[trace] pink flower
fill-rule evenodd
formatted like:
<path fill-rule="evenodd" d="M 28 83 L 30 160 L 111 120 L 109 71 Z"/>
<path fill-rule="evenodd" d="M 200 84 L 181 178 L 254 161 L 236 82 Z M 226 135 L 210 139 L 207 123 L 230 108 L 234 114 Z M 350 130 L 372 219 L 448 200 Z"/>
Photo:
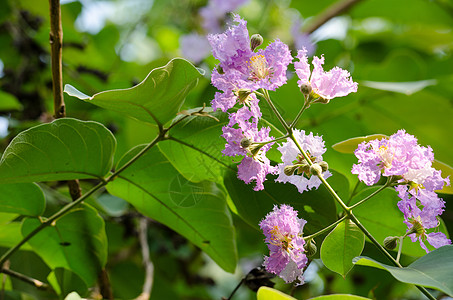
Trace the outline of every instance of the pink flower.
<path fill-rule="evenodd" d="M 258 130 L 257 121 L 254 115 L 246 105 L 234 113 L 230 114 L 230 121 L 228 126 L 223 127 L 223 133 L 222 137 L 226 138 L 227 143 L 222 153 L 228 156 L 244 156 L 241 162 L 238 166 L 238 178 L 248 184 L 254 181 L 256 182 L 255 191 L 264 189 L 263 183 L 269 173 L 276 174 L 277 168 L 271 165 L 269 160 L 266 156 L 266 152 L 269 150 L 273 143 L 266 144 L 253 150 L 250 148 L 260 143 L 267 142 L 273 140 L 269 136 L 270 128 L 263 127 Z"/>
<path fill-rule="evenodd" d="M 324 63 L 324 57 L 319 58 L 315 56 L 312 61 L 313 69 L 310 77 L 310 67 L 308 63 L 307 50 L 304 48 L 298 51 L 296 58 L 300 59 L 294 63 L 296 73 L 300 79 L 298 82 L 299 87 L 302 85 L 307 84 L 311 85 L 313 93 L 318 97 L 318 96 L 328 101 L 333 98 L 345 96 L 352 92 L 357 92 L 357 83 L 352 81 L 349 72 L 338 67 L 335 67 L 327 72 L 324 71 L 322 66 Z"/>
<path fill-rule="evenodd" d="M 291 63 L 292 59 L 288 46 L 277 39 L 265 49 L 261 49 L 255 52 L 251 49 L 249 33 L 246 26 L 246 22 L 236 14 L 233 19 L 236 23 L 225 32 L 220 34 L 212 34 L 208 35 L 208 40 L 211 45 L 214 57 L 220 61 L 218 67 L 213 70 L 211 80 L 213 85 L 223 92 L 216 93 L 215 98 L 212 102 L 213 109 L 221 108 L 224 113 L 238 101 L 237 91 L 241 90 L 246 90 L 253 92 L 261 88 L 269 90 L 274 90 L 287 82 L 286 74 L 287 66 Z"/>
<path fill-rule="evenodd" d="M 279 208 L 275 205 L 273 211 L 266 215 L 259 225 L 265 236 L 265 241 L 268 245 L 268 248 L 270 252 L 269 256 L 264 258 L 264 265 L 267 271 L 278 275 L 288 283 L 298 280 L 300 285 L 304 282 L 303 275 L 303 269 L 306 265 L 308 260 L 304 252 L 304 247 L 305 242 L 302 236 L 304 226 L 306 221 L 297 217 L 297 212 L 290 206 L 282 204 Z"/>

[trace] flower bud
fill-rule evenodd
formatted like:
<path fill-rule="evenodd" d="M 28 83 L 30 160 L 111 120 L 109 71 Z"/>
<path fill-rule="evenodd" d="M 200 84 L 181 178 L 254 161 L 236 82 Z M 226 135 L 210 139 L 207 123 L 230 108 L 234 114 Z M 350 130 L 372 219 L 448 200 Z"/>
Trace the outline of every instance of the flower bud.
<path fill-rule="evenodd" d="M 245 137 L 241 139 L 240 143 L 241 147 L 245 149 L 249 147 L 252 143 L 252 141 L 246 137 Z"/>
<path fill-rule="evenodd" d="M 310 239 L 304 246 L 305 252 L 307 253 L 305 253 L 307 257 L 310 257 L 316 254 L 317 250 L 317 246 L 315 245 L 313 240 Z"/>
<path fill-rule="evenodd" d="M 318 164 L 316 163 L 310 166 L 310 174 L 315 175 L 321 175 L 322 173 L 322 167 Z"/>
<path fill-rule="evenodd" d="M 300 91 L 305 95 L 309 95 L 311 93 L 312 89 L 311 85 L 307 81 L 307 83 L 301 85 L 300 87 Z"/>
<path fill-rule="evenodd" d="M 259 34 L 253 34 L 251 37 L 251 50 L 253 51 L 263 43 L 263 37 Z"/>
<path fill-rule="evenodd" d="M 284 167 L 284 174 L 288 176 L 292 176 L 293 175 L 295 171 L 299 166 L 295 165 L 289 165 Z"/>
<path fill-rule="evenodd" d="M 395 236 L 389 236 L 384 239 L 384 247 L 389 250 L 394 250 L 397 246 L 398 241 L 399 237 Z"/>
<path fill-rule="evenodd" d="M 328 170 L 328 163 L 324 161 L 322 161 L 318 164 L 321 166 L 322 170 L 322 172 L 324 172 Z"/>

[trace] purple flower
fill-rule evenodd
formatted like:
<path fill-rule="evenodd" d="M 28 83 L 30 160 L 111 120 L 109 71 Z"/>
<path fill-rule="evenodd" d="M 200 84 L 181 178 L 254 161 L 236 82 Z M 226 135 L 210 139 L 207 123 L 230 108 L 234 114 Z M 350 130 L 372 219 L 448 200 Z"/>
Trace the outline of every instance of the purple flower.
<path fill-rule="evenodd" d="M 359 179 L 368 185 L 372 185 L 378 182 L 381 175 L 388 177 L 391 176 L 401 176 L 401 182 L 411 183 L 413 185 L 422 186 L 428 191 L 440 190 L 445 184 L 449 184 L 449 178 L 441 178 L 441 172 L 432 168 L 432 162 L 435 158 L 431 147 L 424 147 L 417 144 L 417 139 L 403 130 L 399 131 L 387 139 L 375 140 L 361 143 L 354 152 L 358 160 L 358 164 L 353 165 L 352 173 L 358 175 Z"/>
<path fill-rule="evenodd" d="M 400 185 L 395 187 L 398 192 L 398 195 L 402 200 L 398 202 L 398 208 L 404 213 L 404 221 L 408 227 L 408 235 L 411 239 L 414 242 L 418 240 L 422 248 L 428 253 L 429 251 L 424 242 L 427 240 L 429 244 L 436 248 L 452 243 L 442 232 L 433 232 L 427 233 L 426 229 L 437 228 L 439 225 L 438 217 L 444 211 L 445 203 L 435 192 L 422 189 L 412 189 L 405 185 Z"/>
<path fill-rule="evenodd" d="M 208 40 L 211 45 L 214 57 L 220 61 L 218 68 L 214 69 L 212 75 L 212 84 L 224 93 L 216 93 L 215 98 L 212 103 L 214 109 L 220 108 L 225 111 L 234 106 L 238 99 L 237 91 L 242 90 L 249 90 L 251 93 L 261 88 L 269 90 L 274 90 L 287 82 L 286 74 L 287 66 L 291 63 L 292 59 L 288 46 L 278 40 L 272 43 L 265 49 L 261 49 L 256 52 L 252 51 L 250 44 L 250 37 L 246 26 L 246 22 L 237 15 L 234 15 L 234 20 L 236 24 L 230 27 L 225 33 L 208 35 Z"/>
<path fill-rule="evenodd" d="M 195 33 L 185 35 L 181 36 L 180 41 L 180 46 L 183 56 L 193 62 L 197 63 L 201 62 L 204 58 L 208 56 L 210 52 L 210 46 L 206 37 Z"/>
<path fill-rule="evenodd" d="M 228 126 L 223 127 L 223 133 L 222 137 L 226 138 L 227 143 L 222 153 L 228 156 L 244 156 L 241 162 L 238 166 L 238 178 L 248 184 L 253 181 L 256 181 L 255 191 L 264 189 L 263 183 L 266 179 L 266 175 L 270 173 L 274 174 L 278 169 L 270 164 L 270 160 L 266 157 L 266 153 L 274 143 L 265 143 L 273 140 L 269 136 L 270 128 L 263 127 L 258 130 L 257 121 L 254 115 L 246 105 L 234 113 L 230 114 L 230 121 Z M 260 143 L 264 143 L 262 147 Z"/>
<path fill-rule="evenodd" d="M 338 67 L 335 67 L 327 72 L 324 71 L 322 66 L 324 63 L 324 57 L 319 58 L 315 56 L 312 61 L 313 69 L 310 77 L 310 67 L 308 63 L 307 50 L 304 48 L 298 51 L 298 55 L 296 57 L 300 60 L 294 63 L 296 73 L 300 79 L 298 82 L 299 87 L 304 84 L 310 84 L 312 88 L 312 93 L 314 93 L 316 97 L 320 97 L 327 100 L 348 95 L 349 93 L 357 91 L 357 83 L 352 81 L 349 72 Z"/>
<path fill-rule="evenodd" d="M 259 225 L 265 236 L 265 241 L 268 245 L 268 248 L 270 252 L 269 256 L 264 259 L 264 265 L 267 271 L 278 275 L 288 283 L 298 280 L 301 285 L 303 282 L 303 269 L 306 265 L 308 260 L 304 252 L 305 251 L 303 247 L 305 243 L 304 239 L 302 238 L 303 228 L 307 221 L 297 218 L 297 212 L 290 206 L 282 204 L 279 208 L 275 205 L 273 211 L 266 215 Z"/>
<path fill-rule="evenodd" d="M 294 174 L 289 176 L 285 174 L 284 169 L 289 166 L 307 163 L 295 144 L 289 137 L 286 143 L 285 141 L 278 149 L 282 154 L 281 158 L 283 163 L 278 165 L 278 171 L 279 177 L 275 180 L 278 182 L 286 183 L 288 182 L 296 186 L 299 192 L 301 193 L 313 188 L 318 188 L 321 183 L 320 179 L 316 176 L 311 176 L 307 173 L 305 177 L 303 171 L 301 175 Z M 313 135 L 313 133 L 306 135 L 304 131 L 295 129 L 294 131 L 294 135 L 304 151 L 311 157 L 312 162 L 317 163 L 322 162 L 322 154 L 324 154 L 326 150 L 322 137 Z M 331 176 L 331 172 L 327 171 L 323 173 L 324 178 L 327 178 Z"/>

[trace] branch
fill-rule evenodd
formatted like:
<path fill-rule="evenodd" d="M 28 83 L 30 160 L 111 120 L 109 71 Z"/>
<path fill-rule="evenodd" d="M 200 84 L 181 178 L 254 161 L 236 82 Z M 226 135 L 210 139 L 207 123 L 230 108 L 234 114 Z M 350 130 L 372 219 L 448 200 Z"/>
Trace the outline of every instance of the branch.
<path fill-rule="evenodd" d="M 103 299 L 113 300 L 114 298 L 110 282 L 107 271 L 104 269 L 102 269 L 101 272 L 98 277 L 99 286 L 100 290 L 100 294 L 101 294 Z"/>
<path fill-rule="evenodd" d="M 66 116 L 64 100 L 63 96 L 62 63 L 62 45 L 63 35 L 61 21 L 60 0 L 49 0 L 50 16 L 50 34 L 51 56 L 52 79 L 53 83 L 54 105 L 54 118 L 61 118 Z"/>
<path fill-rule="evenodd" d="M 0 268 L 0 273 L 4 273 L 5 274 L 16 278 L 22 281 L 32 285 L 36 287 L 37 289 L 41 290 L 50 291 L 54 291 L 51 286 L 45 283 L 33 278 L 29 277 L 25 275 L 11 270 L 6 268 L 2 268 L 1 270 Z"/>
<path fill-rule="evenodd" d="M 353 6 L 363 0 L 345 0 L 343 1 L 339 1 L 333 4 L 327 8 L 321 13 L 316 17 L 314 21 L 309 23 L 309 24 L 303 31 L 307 33 L 312 33 L 328 21 L 333 18 L 341 14 L 346 12 Z"/>
<path fill-rule="evenodd" d="M 51 58 L 52 78 L 54 102 L 54 116 L 56 119 L 66 117 L 65 105 L 64 101 L 63 90 L 62 63 L 62 54 L 63 34 L 61 22 L 60 0 L 49 0 L 50 20 L 50 29 L 49 40 L 51 47 Z M 81 197 L 81 189 L 78 180 L 69 180 L 68 185 L 70 194 L 73 201 Z"/>
<path fill-rule="evenodd" d="M 154 268 L 153 264 L 150 259 L 149 251 L 148 238 L 148 219 L 144 217 L 140 219 L 139 228 L 139 239 L 141 247 L 142 253 L 143 263 L 145 267 L 145 279 L 142 293 L 135 300 L 146 300 L 150 299 L 153 284 Z"/>

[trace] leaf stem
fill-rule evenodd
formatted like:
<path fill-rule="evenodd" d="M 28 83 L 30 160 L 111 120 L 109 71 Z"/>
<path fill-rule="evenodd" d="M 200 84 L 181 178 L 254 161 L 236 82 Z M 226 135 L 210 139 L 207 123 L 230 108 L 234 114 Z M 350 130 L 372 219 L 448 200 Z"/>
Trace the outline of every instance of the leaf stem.
<path fill-rule="evenodd" d="M 262 88 L 263 96 L 264 98 L 282 125 L 287 132 L 287 133 L 291 133 L 292 131 L 292 130 L 285 121 L 273 103 L 267 90 L 263 89 Z"/>
<path fill-rule="evenodd" d="M 348 217 L 346 215 L 344 216 L 330 225 L 323 229 L 311 235 L 304 237 L 304 240 L 309 240 L 315 238 L 315 237 L 320 235 L 328 231 L 339 224 L 340 223 Z"/>
<path fill-rule="evenodd" d="M 293 129 L 296 125 L 302 115 L 305 110 L 309 107 L 310 103 L 308 99 L 309 96 L 305 96 L 304 94 L 304 100 L 305 98 L 304 104 L 291 124 L 290 127 L 291 128 Z"/>
<path fill-rule="evenodd" d="M 368 196 L 351 206 L 348 208 L 351 210 L 359 206 L 367 201 L 380 192 L 391 185 L 392 179 L 391 181 L 391 177 L 388 177 L 387 182 L 377 190 Z"/>
<path fill-rule="evenodd" d="M 403 242 L 405 236 L 401 236 L 403 237 L 399 237 L 399 247 L 397 255 L 396 261 L 399 262 L 402 250 L 402 246 Z"/>
<path fill-rule="evenodd" d="M 73 202 L 69 203 L 60 210 L 50 217 L 44 220 L 40 225 L 27 235 L 15 246 L 11 248 L 0 257 L 0 268 L 4 264 L 7 259 L 14 253 L 19 250 L 21 246 L 42 230 L 48 226 L 52 225 L 57 219 L 61 217 L 67 213 L 73 208 L 81 203 L 91 195 L 111 181 L 139 158 L 147 151 L 154 146 L 160 141 L 166 139 L 165 132 L 161 132 L 157 137 L 138 153 L 126 163 L 103 181 L 99 183 L 87 192 Z"/>

